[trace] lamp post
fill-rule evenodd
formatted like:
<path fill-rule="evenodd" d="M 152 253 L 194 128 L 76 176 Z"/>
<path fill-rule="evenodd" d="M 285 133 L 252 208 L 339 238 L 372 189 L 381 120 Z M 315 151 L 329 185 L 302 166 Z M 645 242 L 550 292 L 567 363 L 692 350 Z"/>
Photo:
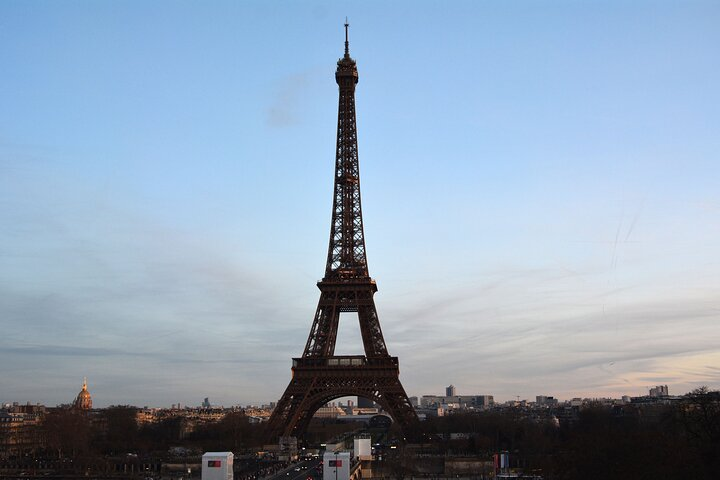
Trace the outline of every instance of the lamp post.
<path fill-rule="evenodd" d="M 337 450 L 334 452 L 335 458 L 335 480 L 338 480 L 338 456 L 339 452 Z"/>

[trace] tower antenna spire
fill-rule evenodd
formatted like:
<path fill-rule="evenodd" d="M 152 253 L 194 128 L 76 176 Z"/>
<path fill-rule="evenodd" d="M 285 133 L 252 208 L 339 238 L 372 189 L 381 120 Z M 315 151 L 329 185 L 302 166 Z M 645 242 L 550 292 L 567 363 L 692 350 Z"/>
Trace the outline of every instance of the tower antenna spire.
<path fill-rule="evenodd" d="M 346 16 L 345 25 L 344 23 L 345 31 L 345 58 L 349 57 L 349 39 L 348 28 L 349 26 L 348 19 Z"/>

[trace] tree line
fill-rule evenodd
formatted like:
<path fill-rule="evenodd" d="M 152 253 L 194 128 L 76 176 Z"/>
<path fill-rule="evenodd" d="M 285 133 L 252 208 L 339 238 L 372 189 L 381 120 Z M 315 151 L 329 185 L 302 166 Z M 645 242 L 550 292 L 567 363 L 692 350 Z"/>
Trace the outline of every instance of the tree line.
<path fill-rule="evenodd" d="M 702 386 L 671 405 L 659 405 L 611 407 L 599 404 L 590 404 L 579 410 L 573 420 L 557 423 L 552 417 L 536 418 L 519 409 L 500 412 L 491 411 L 480 414 L 458 414 L 430 419 L 422 424 L 424 432 L 439 439 L 441 451 L 490 458 L 494 452 L 509 451 L 512 463 L 528 472 L 537 472 L 547 479 L 617 480 L 622 479 L 720 479 L 720 392 L 713 392 Z M 457 439 L 448 438 L 448 433 L 466 433 L 465 438 Z"/>

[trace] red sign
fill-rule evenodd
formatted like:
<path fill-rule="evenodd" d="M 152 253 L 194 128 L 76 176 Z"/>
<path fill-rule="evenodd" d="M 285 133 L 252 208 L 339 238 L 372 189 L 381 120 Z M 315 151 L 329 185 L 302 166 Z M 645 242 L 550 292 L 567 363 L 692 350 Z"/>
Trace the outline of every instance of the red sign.
<path fill-rule="evenodd" d="M 329 466 L 332 467 L 342 467 L 342 460 L 329 460 Z"/>
<path fill-rule="evenodd" d="M 208 467 L 221 467 L 221 463 L 223 463 L 219 460 L 208 460 Z"/>

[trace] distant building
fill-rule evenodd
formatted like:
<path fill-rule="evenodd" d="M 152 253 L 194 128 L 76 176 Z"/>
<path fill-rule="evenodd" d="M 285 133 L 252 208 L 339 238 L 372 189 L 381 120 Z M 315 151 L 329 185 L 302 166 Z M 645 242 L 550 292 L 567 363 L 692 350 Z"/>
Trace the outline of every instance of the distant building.
<path fill-rule="evenodd" d="M 361 415 L 359 416 L 366 415 L 374 415 L 379 413 L 380 409 L 376 407 L 369 408 L 367 407 L 362 408 L 358 407 L 352 407 L 354 408 L 350 409 L 350 414 L 356 416 Z"/>
<path fill-rule="evenodd" d="M 413 407 L 418 407 L 419 405 L 419 401 L 417 396 L 412 396 L 408 398 L 410 402 Z"/>
<path fill-rule="evenodd" d="M 452 384 L 445 388 L 446 392 L 446 397 L 452 397 L 456 396 L 456 387 Z"/>
<path fill-rule="evenodd" d="M 92 409 L 92 398 L 87 388 L 87 380 L 88 379 L 84 378 L 82 388 L 78 394 L 73 404 L 73 408 L 81 410 L 88 410 Z"/>
<path fill-rule="evenodd" d="M 657 386 L 649 389 L 649 396 L 652 397 L 664 397 L 669 396 L 668 386 L 666 385 L 660 385 L 662 386 Z"/>
<path fill-rule="evenodd" d="M 493 405 L 494 403 L 494 397 L 491 395 L 478 395 L 474 397 L 476 406 L 485 407 L 489 407 Z"/>
<path fill-rule="evenodd" d="M 347 414 L 342 408 L 338 407 L 334 402 L 330 404 L 326 404 L 326 406 L 321 407 L 313 414 L 314 418 L 336 418 L 340 416 L 344 416 Z"/>
<path fill-rule="evenodd" d="M 457 404 L 459 409 L 476 408 L 483 409 L 492 406 L 494 402 L 494 399 L 492 395 L 464 395 L 446 396 L 424 395 L 420 400 L 420 406 L 425 408 L 430 407 L 438 407 L 442 405 L 450 405 Z"/>
<path fill-rule="evenodd" d="M 209 401 L 209 397 L 205 397 L 203 402 L 202 403 L 202 407 L 205 408 L 211 408 L 211 405 Z"/>
<path fill-rule="evenodd" d="M 0 459 L 9 456 L 18 456 L 31 453 L 44 448 L 45 437 L 39 429 L 45 416 L 46 410 L 43 405 L 20 405 L 16 403 L 12 405 L 5 405 L 0 410 Z"/>
<path fill-rule="evenodd" d="M 357 406 L 359 408 L 375 408 L 375 404 L 373 400 L 363 397 L 358 397 L 358 401 Z"/>
<path fill-rule="evenodd" d="M 540 396 L 536 396 L 536 405 L 539 406 L 544 406 L 553 407 L 558 405 L 558 400 L 552 396 L 538 395 Z"/>

